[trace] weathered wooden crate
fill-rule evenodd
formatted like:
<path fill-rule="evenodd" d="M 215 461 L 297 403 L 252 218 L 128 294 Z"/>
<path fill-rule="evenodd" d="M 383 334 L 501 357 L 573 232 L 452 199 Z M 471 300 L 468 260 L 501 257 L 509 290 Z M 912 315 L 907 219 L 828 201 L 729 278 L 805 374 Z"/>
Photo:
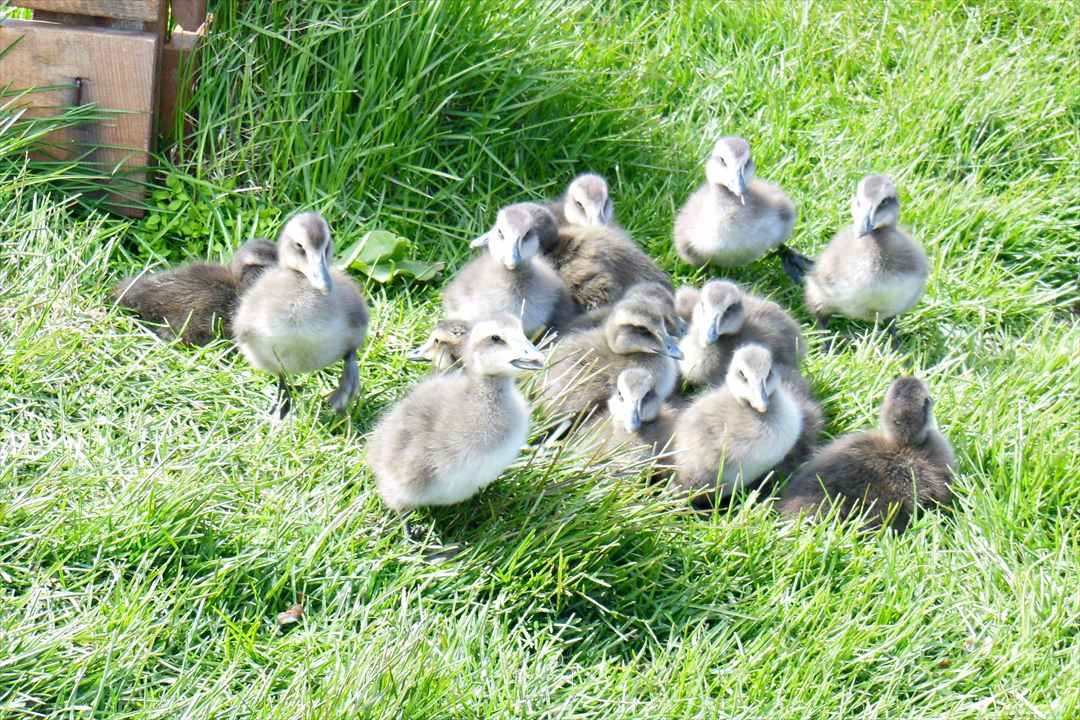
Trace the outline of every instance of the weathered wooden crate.
<path fill-rule="evenodd" d="M 110 114 L 108 119 L 89 126 L 59 131 L 51 140 L 48 152 L 63 158 L 78 157 L 119 177 L 108 190 L 114 208 L 127 214 L 141 215 L 138 204 L 159 130 L 171 131 L 181 88 L 181 63 L 191 54 L 204 29 L 206 0 L 170 0 L 175 28 L 165 32 L 170 8 L 169 0 L 10 0 L 9 5 L 33 9 L 33 20 L 7 20 L 0 22 L 0 49 L 11 47 L 0 59 L 0 87 L 11 91 L 48 86 L 48 91 L 28 93 L 21 99 L 30 115 L 46 115 L 68 106 L 92 103 Z"/>

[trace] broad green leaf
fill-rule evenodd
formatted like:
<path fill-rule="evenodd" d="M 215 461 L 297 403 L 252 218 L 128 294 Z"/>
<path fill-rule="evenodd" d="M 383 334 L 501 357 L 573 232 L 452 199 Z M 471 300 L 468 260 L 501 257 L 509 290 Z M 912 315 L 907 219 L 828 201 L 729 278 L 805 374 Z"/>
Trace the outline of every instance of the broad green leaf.
<path fill-rule="evenodd" d="M 393 257 L 408 245 L 408 240 L 390 232 L 381 230 L 375 230 L 367 233 L 351 248 L 344 255 L 340 264 L 344 267 L 351 267 L 358 263 L 370 266 Z"/>

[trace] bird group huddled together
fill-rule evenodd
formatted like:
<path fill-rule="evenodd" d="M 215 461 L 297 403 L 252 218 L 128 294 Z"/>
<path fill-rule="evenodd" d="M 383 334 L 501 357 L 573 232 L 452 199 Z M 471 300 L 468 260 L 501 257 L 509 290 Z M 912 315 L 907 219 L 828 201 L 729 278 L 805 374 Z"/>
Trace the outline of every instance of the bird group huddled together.
<path fill-rule="evenodd" d="M 949 503 L 954 458 L 949 441 L 934 428 L 929 389 L 915 377 L 899 377 L 886 391 L 878 429 L 849 434 L 819 448 L 824 414 L 800 368 L 807 348 L 800 324 L 779 305 L 722 278 L 679 289 L 617 222 L 608 183 L 597 174 L 578 175 L 555 201 L 514 203 L 499 210 L 490 229 L 470 244 L 480 252 L 451 278 L 442 292 L 444 316 L 408 358 L 431 363 L 432 373 L 383 414 L 367 440 L 367 459 L 383 502 L 397 512 L 466 501 L 499 477 L 527 448 L 534 405 L 546 422 L 540 442 L 612 457 L 603 472 L 647 477 L 705 509 L 750 488 L 778 488 L 777 508 L 785 514 L 814 516 L 833 509 L 871 526 L 906 527 L 918 508 Z M 290 411 L 289 375 L 313 372 L 342 360 L 345 367 L 328 403 L 342 413 L 359 389 L 357 354 L 368 328 L 368 311 L 360 287 L 333 265 L 331 231 L 319 213 L 303 212 L 288 219 L 276 244 L 254 239 L 239 248 L 229 267 L 200 263 L 124 281 L 115 290 L 117 302 L 157 325 L 161 336 L 203 345 L 221 332 L 233 338 L 250 365 L 279 378 L 273 413 L 279 420 Z M 786 246 L 798 213 L 783 189 L 756 177 L 750 146 L 743 138 L 725 137 L 717 142 L 705 166 L 706 181 L 685 202 L 674 221 L 673 242 L 680 258 L 694 266 L 735 267 L 774 254 L 786 274 L 804 287 L 806 305 L 823 330 L 833 315 L 885 323 L 896 344 L 895 318 L 919 302 L 928 278 L 928 262 L 919 244 L 900 226 L 896 185 L 886 175 L 868 175 L 858 183 L 851 203 L 852 223 L 841 229 L 815 261 Z M 538 375 L 522 392 L 516 379 L 527 373 Z"/>

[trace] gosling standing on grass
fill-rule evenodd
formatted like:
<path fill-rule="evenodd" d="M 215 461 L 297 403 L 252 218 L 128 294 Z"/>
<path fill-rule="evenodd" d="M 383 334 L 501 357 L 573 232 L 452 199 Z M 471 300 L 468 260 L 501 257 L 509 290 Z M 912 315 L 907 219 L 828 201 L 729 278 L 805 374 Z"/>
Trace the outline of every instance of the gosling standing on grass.
<path fill-rule="evenodd" d="M 330 230 L 324 218 L 314 211 L 293 215 L 286 223 L 278 239 L 278 265 L 265 271 L 242 296 L 234 322 L 236 341 L 245 357 L 256 368 L 278 377 L 278 395 L 273 412 L 279 419 L 287 415 L 291 404 L 287 375 L 314 372 L 342 359 L 344 366 L 337 388 L 329 398 L 329 405 L 342 414 L 360 387 L 356 352 L 366 336 L 369 316 L 361 289 L 347 274 L 332 267 L 333 246 Z"/>
<path fill-rule="evenodd" d="M 892 180 L 885 175 L 869 175 L 860 182 L 851 203 L 853 224 L 837 233 L 815 262 L 802 261 L 801 266 L 810 270 L 805 278 L 805 298 L 807 306 L 814 314 L 821 329 L 825 329 L 832 314 L 868 321 L 888 321 L 887 328 L 895 348 L 899 344 L 893 319 L 916 305 L 924 293 L 929 273 L 928 263 L 922 248 L 908 233 L 896 226 L 900 215 L 900 206 L 896 188 Z"/>
<path fill-rule="evenodd" d="M 504 207 L 498 212 L 494 227 L 471 243 L 472 247 L 485 247 L 487 252 L 469 262 L 448 284 L 443 294 L 445 310 L 450 318 L 474 322 L 499 312 L 520 315 L 525 333 L 530 336 L 553 321 L 569 301 L 563 282 L 547 260 L 538 256 L 542 234 L 554 232 L 555 222 L 548 208 L 535 203 L 519 203 Z"/>
<path fill-rule="evenodd" d="M 723 267 L 734 267 L 755 261 L 782 244 L 791 234 L 796 216 L 795 205 L 778 186 L 755 178 L 755 165 L 747 141 L 739 137 L 725 137 L 717 141 L 706 165 L 707 182 L 691 195 L 677 215 L 674 226 L 674 239 L 677 252 L 684 261 L 695 266 L 711 264 Z"/>
<path fill-rule="evenodd" d="M 512 380 L 522 372 L 542 368 L 544 357 L 523 334 L 521 323 L 514 316 L 503 314 L 475 323 L 469 334 L 462 359 L 464 372 L 431 376 L 413 389 L 386 414 L 375 429 L 368 444 L 367 461 L 375 475 L 378 492 L 388 507 L 402 513 L 421 506 L 454 504 L 466 500 L 494 481 L 518 456 L 528 437 L 530 408 Z"/>

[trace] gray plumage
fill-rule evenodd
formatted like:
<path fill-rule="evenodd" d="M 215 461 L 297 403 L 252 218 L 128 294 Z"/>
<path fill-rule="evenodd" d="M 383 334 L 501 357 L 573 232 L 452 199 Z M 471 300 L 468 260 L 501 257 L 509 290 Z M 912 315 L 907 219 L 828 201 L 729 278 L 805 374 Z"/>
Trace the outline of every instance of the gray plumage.
<path fill-rule="evenodd" d="M 563 195 L 551 202 L 549 206 L 559 226 L 571 225 L 615 225 L 613 201 L 610 196 L 608 184 L 602 176 L 594 173 L 585 173 L 574 178 Z"/>
<path fill-rule="evenodd" d="M 278 241 L 278 265 L 265 271 L 242 296 L 234 321 L 236 340 L 243 354 L 255 368 L 278 376 L 282 416 L 288 411 L 286 375 L 317 371 L 339 360 L 346 361 L 338 386 L 329 399 L 330 406 L 342 413 L 360 386 L 355 352 L 365 338 L 369 320 L 368 312 L 361 289 L 347 274 L 331 267 L 333 249 L 329 226 L 319 213 L 308 212 L 295 215 L 286 222 Z"/>
<path fill-rule="evenodd" d="M 440 373 L 459 368 L 465 345 L 472 324 L 462 320 L 452 319 L 444 319 L 437 323 L 425 343 L 408 354 L 410 360 L 431 363 L 433 373 Z"/>
<path fill-rule="evenodd" d="M 626 368 L 639 367 L 653 375 L 656 395 L 665 399 L 673 393 L 677 380 L 676 360 L 680 355 L 676 342 L 666 330 L 663 315 L 654 305 L 646 301 L 630 298 L 619 301 L 601 327 L 568 335 L 557 343 L 550 356 L 549 367 L 541 385 L 541 397 L 545 408 L 550 412 L 575 414 L 587 411 L 604 403 L 613 391 L 617 376 Z"/>
<path fill-rule="evenodd" d="M 677 252 L 684 261 L 695 266 L 710 264 L 726 267 L 744 265 L 760 258 L 783 243 L 791 234 L 796 216 L 795 206 L 787 195 L 777 186 L 755 178 L 755 166 L 747 141 L 737 137 L 725 137 L 718 140 L 706 165 L 707 182 L 696 190 L 678 212 L 674 225 L 674 239 Z"/>
<path fill-rule="evenodd" d="M 798 471 L 782 492 L 778 507 L 781 513 L 792 517 L 802 513 L 813 515 L 827 511 L 833 503 L 839 504 L 839 515 L 846 517 L 865 511 L 869 528 L 877 528 L 889 519 L 891 527 L 899 531 L 905 530 L 919 508 L 950 504 L 952 498 L 951 487 L 955 457 L 947 439 L 933 427 L 932 402 L 925 384 L 913 377 L 902 377 L 893 382 L 888 391 L 881 412 L 880 428 L 842 436 L 824 448 Z"/>
<path fill-rule="evenodd" d="M 753 487 L 785 458 L 795 446 L 803 430 L 802 416 L 799 405 L 778 369 L 774 368 L 768 348 L 758 345 L 745 345 L 736 351 L 731 363 L 725 385 L 700 396 L 682 413 L 677 421 L 674 444 L 677 469 L 674 486 L 694 498 L 696 505 L 715 495 L 726 497 L 742 487 Z"/>
<path fill-rule="evenodd" d="M 232 321 L 241 292 L 251 285 L 266 268 L 276 263 L 276 246 L 265 239 L 253 239 L 241 246 L 234 255 L 228 267 L 212 263 L 198 262 L 162 272 L 138 276 L 121 281 L 112 292 L 112 298 L 119 305 L 134 311 L 142 320 L 154 324 L 153 331 L 164 340 L 172 340 L 179 336 L 183 342 L 193 345 L 207 345 L 221 335 L 232 336 Z"/>
<path fill-rule="evenodd" d="M 724 383 L 732 355 L 738 347 L 750 343 L 762 344 L 769 349 L 775 366 L 797 368 L 805 353 L 805 344 L 799 324 L 779 305 L 767 299 L 747 293 L 734 283 L 715 279 L 706 284 L 699 293 L 680 289 L 680 300 L 686 305 L 695 296 L 688 333 L 679 344 L 684 356 L 680 363 L 680 370 L 684 380 L 695 386 L 718 386 Z"/>
<path fill-rule="evenodd" d="M 608 400 L 608 414 L 600 425 L 605 445 L 619 449 L 619 461 L 633 472 L 647 464 L 654 464 L 655 476 L 671 470 L 673 461 L 673 439 L 677 418 L 684 405 L 676 400 L 661 398 L 656 391 L 655 377 L 644 368 L 627 368 L 617 376 L 615 388 Z"/>
<path fill-rule="evenodd" d="M 581 311 L 587 312 L 617 302 L 635 283 L 654 282 L 671 289 L 670 279 L 638 245 L 620 228 L 611 226 L 579 225 L 570 224 L 543 236 L 541 246 L 545 255 L 560 274 L 574 302 Z"/>
<path fill-rule="evenodd" d="M 542 368 L 543 357 L 523 334 L 520 322 L 513 316 L 502 314 L 476 323 L 470 331 L 463 359 L 464 371 L 431 376 L 418 385 L 380 420 L 368 443 L 367 462 L 375 474 L 377 489 L 385 503 L 392 509 L 403 513 L 420 506 L 454 504 L 467 499 L 496 479 L 515 460 L 528 437 L 530 409 L 512 379 L 522 371 Z"/>
<path fill-rule="evenodd" d="M 658 282 L 642 282 L 631 286 L 624 294 L 622 299 L 635 299 L 653 303 L 663 315 L 665 326 L 669 334 L 675 337 L 681 337 L 686 334 L 687 324 L 676 311 L 675 299 L 669 286 Z M 566 328 L 567 332 L 576 332 L 600 327 L 610 315 L 614 305 L 605 305 L 577 316 Z"/>
<path fill-rule="evenodd" d="M 495 227 L 472 242 L 472 247 L 486 247 L 488 252 L 472 260 L 451 279 L 443 293 L 443 301 L 448 317 L 472 323 L 498 313 L 520 314 L 525 332 L 530 335 L 552 322 L 569 301 L 563 281 L 544 257 L 538 257 L 541 234 L 553 232 L 555 220 L 546 208 L 534 203 L 520 203 L 503 207 L 497 215 Z"/>
<path fill-rule="evenodd" d="M 895 186 L 887 176 L 870 174 L 860 182 L 852 202 L 853 224 L 837 233 L 814 263 L 805 280 L 805 298 L 807 306 L 818 318 L 821 325 L 825 324 L 829 315 L 836 314 L 863 320 L 889 319 L 906 311 L 918 302 L 924 291 L 929 272 L 927 260 L 922 249 L 907 232 L 897 227 L 900 207 Z"/>

